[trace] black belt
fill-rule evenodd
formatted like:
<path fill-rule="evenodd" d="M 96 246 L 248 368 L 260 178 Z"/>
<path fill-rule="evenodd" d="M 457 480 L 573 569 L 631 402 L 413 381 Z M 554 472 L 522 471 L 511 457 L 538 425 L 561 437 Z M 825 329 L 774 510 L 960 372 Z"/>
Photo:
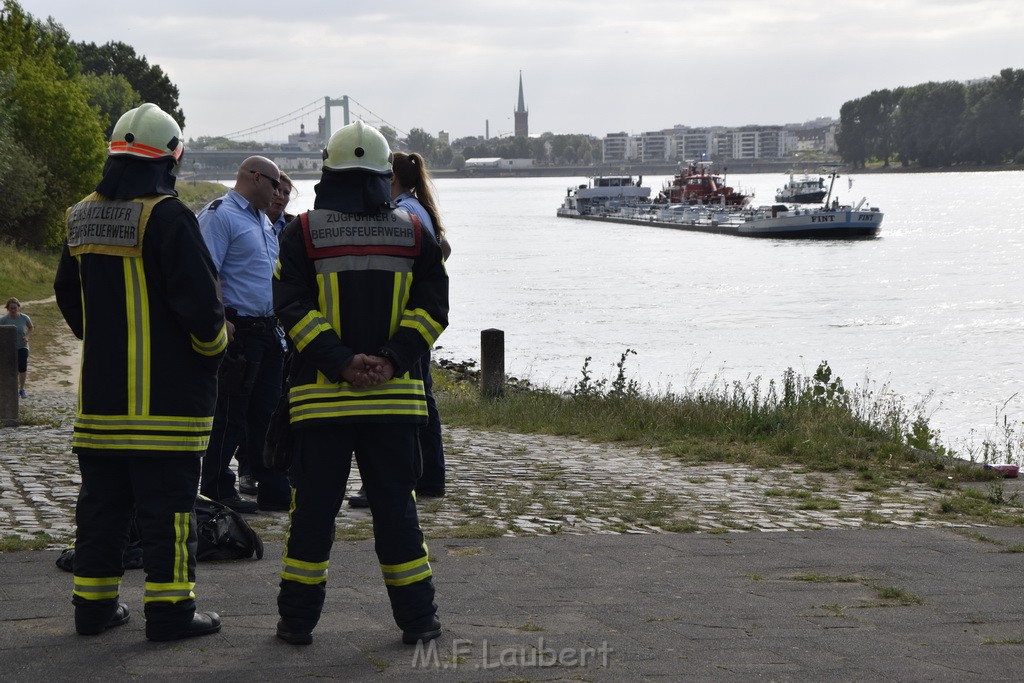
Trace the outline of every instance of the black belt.
<path fill-rule="evenodd" d="M 262 317 L 236 316 L 234 322 L 236 329 L 241 330 L 263 331 L 276 328 L 278 322 L 275 316 Z"/>

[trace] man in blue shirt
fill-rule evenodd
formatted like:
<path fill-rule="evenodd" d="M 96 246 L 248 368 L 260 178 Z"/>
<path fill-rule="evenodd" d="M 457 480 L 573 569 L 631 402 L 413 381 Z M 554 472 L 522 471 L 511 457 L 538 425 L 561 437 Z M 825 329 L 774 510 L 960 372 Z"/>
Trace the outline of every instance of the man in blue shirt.
<path fill-rule="evenodd" d="M 291 497 L 287 478 L 264 467 L 261 456 L 268 422 L 281 392 L 283 353 L 283 341 L 273 309 L 271 280 L 278 255 L 278 242 L 266 213 L 280 186 L 280 171 L 272 160 L 254 155 L 242 163 L 237 174 L 235 185 L 226 195 L 210 203 L 197 215 L 201 231 L 218 272 L 227 319 L 234 325 L 235 337 L 222 364 L 219 377 L 217 405 L 209 447 L 204 457 L 200 493 L 240 512 L 288 509 Z M 235 476 L 229 466 L 237 448 L 239 462 L 247 465 L 257 479 L 257 503 L 241 498 L 235 486 Z"/>

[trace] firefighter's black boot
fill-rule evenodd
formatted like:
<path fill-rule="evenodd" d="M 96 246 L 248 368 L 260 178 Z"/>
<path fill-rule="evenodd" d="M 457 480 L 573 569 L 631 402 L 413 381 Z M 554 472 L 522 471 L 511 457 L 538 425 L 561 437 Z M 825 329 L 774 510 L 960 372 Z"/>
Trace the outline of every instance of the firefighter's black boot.
<path fill-rule="evenodd" d="M 75 598 L 75 624 L 77 633 L 81 635 L 97 635 L 108 629 L 123 625 L 130 620 L 130 613 L 127 605 L 114 599 L 98 601 L 88 601 Z"/>

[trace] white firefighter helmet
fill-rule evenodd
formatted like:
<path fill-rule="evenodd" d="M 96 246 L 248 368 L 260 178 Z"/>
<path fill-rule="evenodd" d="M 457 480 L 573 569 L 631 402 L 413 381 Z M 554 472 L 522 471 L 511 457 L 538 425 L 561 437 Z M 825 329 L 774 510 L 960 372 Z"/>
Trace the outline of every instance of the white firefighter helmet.
<path fill-rule="evenodd" d="M 382 174 L 392 173 L 392 154 L 386 138 L 375 128 L 359 121 L 343 127 L 333 134 L 323 152 L 324 170 L 337 171 L 360 169 Z"/>
<path fill-rule="evenodd" d="M 167 158 L 173 158 L 175 170 L 184 152 L 182 132 L 176 121 L 168 114 L 152 103 L 144 103 L 138 107 L 130 110 L 122 115 L 114 127 L 109 144 L 108 156 L 130 156 L 153 160 Z"/>

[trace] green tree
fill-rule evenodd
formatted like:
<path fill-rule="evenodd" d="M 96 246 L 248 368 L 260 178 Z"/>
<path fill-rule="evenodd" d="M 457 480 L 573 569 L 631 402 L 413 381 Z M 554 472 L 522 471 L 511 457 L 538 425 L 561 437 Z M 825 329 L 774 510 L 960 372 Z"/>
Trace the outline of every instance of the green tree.
<path fill-rule="evenodd" d="M 1024 119 L 1021 114 L 1024 109 L 1024 70 L 1003 69 L 997 77 L 975 85 L 967 90 L 967 110 L 964 115 L 962 145 L 959 155 L 963 160 L 991 164 L 1002 163 L 1014 158 L 1024 147 Z"/>
<path fill-rule="evenodd" d="M 74 48 L 71 45 L 69 36 L 65 29 L 51 18 L 44 21 L 38 20 L 23 10 L 19 3 L 14 0 L 4 0 L 3 8 L 0 12 L 0 48 L 5 54 L 0 60 L 11 60 L 10 63 L 16 63 L 22 59 L 30 59 L 43 54 L 63 73 L 61 77 L 69 79 L 73 78 L 81 71 Z"/>
<path fill-rule="evenodd" d="M 893 148 L 893 131 L 894 115 L 900 95 L 899 91 L 884 90 L 873 91 L 867 97 L 861 98 L 858 109 L 861 126 L 861 131 L 864 136 L 868 155 L 882 161 L 885 168 L 889 166 Z"/>
<path fill-rule="evenodd" d="M 36 227 L 32 222 L 24 221 L 22 217 L 39 215 L 47 201 L 45 177 L 45 169 L 19 142 L 13 126 L 13 113 L 16 108 L 13 98 L 12 90 L 14 75 L 12 71 L 0 72 L 0 194 L 5 198 L 0 204 L 0 236 L 18 243 L 38 243 L 38 239 L 33 239 Z"/>
<path fill-rule="evenodd" d="M 836 139 L 839 154 L 845 163 L 862 168 L 866 165 L 868 154 L 868 144 L 860 116 L 860 109 L 861 99 L 846 101 L 841 107 L 840 114 L 840 124 Z"/>
<path fill-rule="evenodd" d="M 438 142 L 436 138 L 420 128 L 412 128 L 409 133 L 406 139 L 406 143 L 410 151 L 419 153 L 427 160 L 428 164 L 434 165 Z"/>
<path fill-rule="evenodd" d="M 197 150 L 201 149 L 218 150 L 260 150 L 265 147 L 264 143 L 252 141 L 238 141 L 220 136 L 202 136 L 189 140 L 186 145 L 186 149 L 193 149 Z"/>
<path fill-rule="evenodd" d="M 179 91 L 158 65 L 150 65 L 144 56 L 137 55 L 133 47 L 123 43 L 111 41 L 99 47 L 94 43 L 73 43 L 83 72 L 101 75 L 121 75 L 128 81 L 144 102 L 154 103 L 174 118 L 183 130 L 185 126 L 185 116 L 178 103 Z"/>
<path fill-rule="evenodd" d="M 576 147 L 571 145 L 564 148 L 560 157 L 561 162 L 568 165 L 574 165 L 579 159 L 578 151 Z"/>
<path fill-rule="evenodd" d="M 439 143 L 436 153 L 436 158 L 434 162 L 437 166 L 446 168 L 451 166 L 452 161 L 454 157 L 454 153 L 450 145 L 445 144 L 441 145 Z"/>
<path fill-rule="evenodd" d="M 963 118 L 965 103 L 964 87 L 961 83 L 951 81 L 940 83 L 931 82 L 904 89 L 896 118 L 896 134 L 898 153 L 904 163 L 916 162 L 925 167 L 950 166 L 954 161 L 954 150 Z"/>
<path fill-rule="evenodd" d="M 386 125 L 383 125 L 378 129 L 387 141 L 391 149 L 395 149 L 399 138 L 397 133 L 394 128 Z"/>
<path fill-rule="evenodd" d="M 0 16 L 0 72 L 10 76 L 4 94 L 8 131 L 23 151 L 18 161 L 21 171 L 28 174 L 24 181 L 19 178 L 5 183 L 5 202 L 17 204 L 22 212 L 0 226 L 0 233 L 33 246 L 54 246 L 62 242 L 64 210 L 96 186 L 106 153 L 106 144 L 99 118 L 89 104 L 87 95 L 80 83 L 80 74 L 68 60 L 67 34 L 51 20 L 40 23 L 12 0 L 5 0 Z M 40 177 L 46 185 L 45 201 L 40 205 L 33 194 Z"/>
<path fill-rule="evenodd" d="M 88 96 L 88 102 L 97 112 L 104 127 L 104 138 L 109 139 L 114 127 L 121 114 L 142 104 L 142 99 L 123 75 L 97 74 L 87 73 L 82 75 L 80 83 Z"/>
<path fill-rule="evenodd" d="M 541 164 L 549 163 L 550 159 L 550 151 L 552 147 L 553 134 L 549 132 L 545 132 L 540 137 L 531 139 L 530 144 L 530 155 L 536 163 Z"/>

